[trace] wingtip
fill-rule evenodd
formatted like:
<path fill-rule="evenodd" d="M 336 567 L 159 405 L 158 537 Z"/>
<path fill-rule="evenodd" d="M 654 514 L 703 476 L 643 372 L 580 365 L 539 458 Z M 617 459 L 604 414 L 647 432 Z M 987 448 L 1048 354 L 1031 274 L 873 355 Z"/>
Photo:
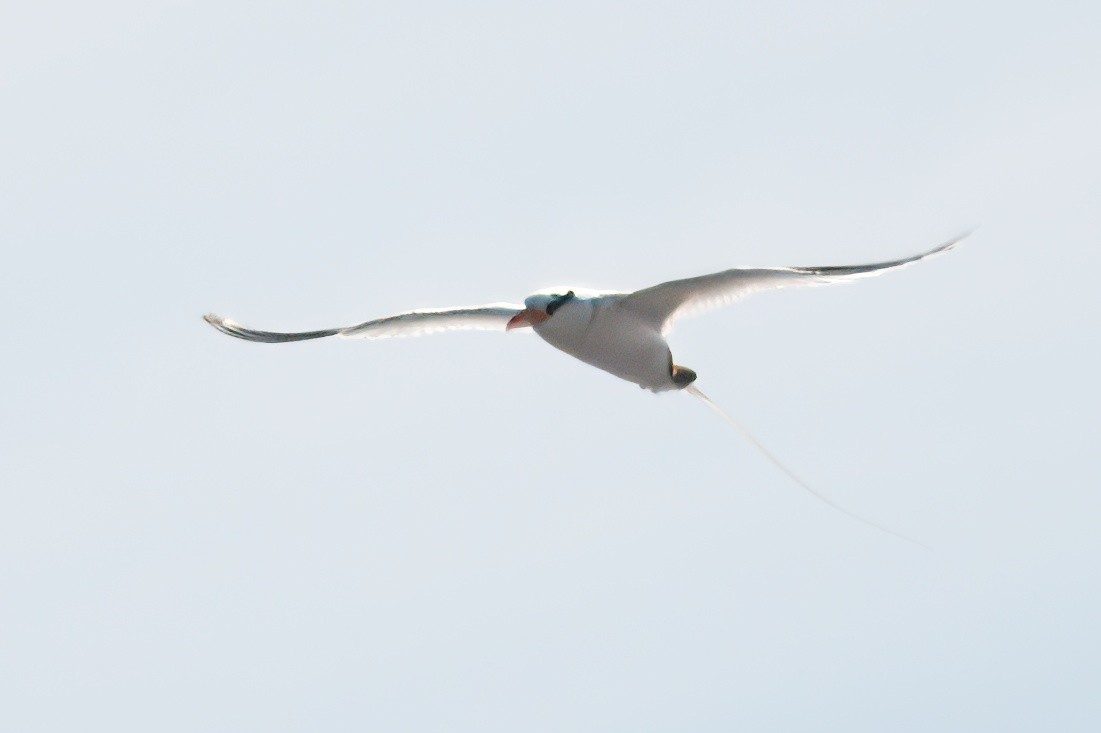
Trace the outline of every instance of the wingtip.
<path fill-rule="evenodd" d="M 931 249 L 923 254 L 919 255 L 911 261 L 921 260 L 943 254 L 953 249 L 961 242 L 973 233 L 974 229 L 969 229 L 959 234 Z"/>
<path fill-rule="evenodd" d="M 240 325 L 230 319 L 221 316 L 213 313 L 207 313 L 202 316 L 205 321 L 217 330 L 228 335 L 239 336 L 235 329 L 240 329 Z"/>
<path fill-rule="evenodd" d="M 969 237 L 974 232 L 974 228 L 965 230 L 933 250 L 933 252 L 941 252 L 948 251 L 952 249 L 965 239 Z"/>

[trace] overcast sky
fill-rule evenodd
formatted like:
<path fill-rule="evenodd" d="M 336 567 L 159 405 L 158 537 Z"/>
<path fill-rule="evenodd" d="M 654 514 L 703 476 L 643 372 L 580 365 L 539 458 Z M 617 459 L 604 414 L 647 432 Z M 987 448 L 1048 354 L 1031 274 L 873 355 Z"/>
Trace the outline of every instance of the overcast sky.
<path fill-rule="evenodd" d="M 1101 298 L 1101 7 L 1096 3 L 445 3 L 44 2 L 5 3 L 0 14 L 0 301 L 4 314 L 0 482 L 0 729 L 7 731 L 1094 731 L 1101 720 L 1101 470 L 1098 449 Z M 459 333 L 421 339 L 257 345 L 223 337 L 200 320 L 210 310 L 261 328 L 292 330 L 346 325 L 409 308 L 514 300 L 549 284 L 629 289 L 740 265 L 852 264 L 915 254 L 974 226 L 977 232 L 948 256 L 851 286 L 766 293 L 680 324 L 670 338 L 676 360 L 700 373 L 698 384 L 819 490 L 850 509 L 932 546 L 927 552 L 855 522 L 806 494 L 704 406 L 682 394 L 653 395 L 569 358 L 529 334 Z"/>

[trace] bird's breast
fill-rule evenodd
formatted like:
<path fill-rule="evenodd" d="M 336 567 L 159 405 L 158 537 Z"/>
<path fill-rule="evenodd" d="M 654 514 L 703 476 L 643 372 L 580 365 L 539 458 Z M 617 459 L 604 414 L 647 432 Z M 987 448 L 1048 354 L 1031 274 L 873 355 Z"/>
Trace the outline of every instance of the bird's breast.
<path fill-rule="evenodd" d="M 630 310 L 620 308 L 616 302 L 590 302 L 567 309 L 566 305 L 535 331 L 550 344 L 582 361 L 640 386 L 657 391 L 676 388 L 670 374 L 669 347 L 660 332 Z"/>

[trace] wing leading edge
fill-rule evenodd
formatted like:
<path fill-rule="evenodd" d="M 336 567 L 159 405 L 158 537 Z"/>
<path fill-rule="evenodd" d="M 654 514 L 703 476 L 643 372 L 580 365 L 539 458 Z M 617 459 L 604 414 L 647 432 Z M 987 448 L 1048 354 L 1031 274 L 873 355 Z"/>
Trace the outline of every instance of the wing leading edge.
<path fill-rule="evenodd" d="M 230 319 L 212 314 L 205 315 L 204 319 L 215 328 L 225 334 L 249 341 L 265 343 L 282 343 L 336 336 L 344 338 L 365 338 L 370 339 L 418 336 L 438 332 L 458 330 L 503 330 L 509 319 L 521 310 L 523 306 L 507 303 L 495 303 L 481 306 L 465 306 L 437 309 L 420 309 L 368 321 L 354 326 L 302 332 L 274 332 L 251 329 Z"/>
<path fill-rule="evenodd" d="M 967 235 L 963 234 L 926 252 L 906 258 L 870 264 L 845 266 L 783 267 L 761 268 L 735 268 L 707 275 L 666 282 L 630 293 L 621 301 L 622 305 L 646 317 L 667 331 L 675 318 L 723 305 L 757 291 L 776 288 L 818 285 L 848 282 L 903 267 L 948 251 Z"/>

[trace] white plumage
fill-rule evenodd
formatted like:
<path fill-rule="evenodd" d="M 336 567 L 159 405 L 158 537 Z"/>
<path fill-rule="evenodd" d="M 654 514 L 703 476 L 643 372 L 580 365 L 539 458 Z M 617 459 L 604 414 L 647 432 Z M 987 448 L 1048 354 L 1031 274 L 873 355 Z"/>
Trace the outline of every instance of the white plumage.
<path fill-rule="evenodd" d="M 760 290 L 847 282 L 909 265 L 952 249 L 961 236 L 920 255 L 867 265 L 802 267 L 736 268 L 702 276 L 670 281 L 632 292 L 586 290 L 579 288 L 554 288 L 535 292 L 521 305 L 506 303 L 408 311 L 347 327 L 295 333 L 268 332 L 251 329 L 229 319 L 207 313 L 205 319 L 221 332 L 249 341 L 278 343 L 333 336 L 368 339 L 415 336 L 449 330 L 509 330 L 530 325 L 549 344 L 591 365 L 655 392 L 684 388 L 696 378 L 692 370 L 674 365 L 665 337 L 678 317 L 720 306 Z"/>
<path fill-rule="evenodd" d="M 692 384 L 696 378 L 695 371 L 675 364 L 665 337 L 678 317 L 720 306 L 760 290 L 847 282 L 897 269 L 950 250 L 962 236 L 916 256 L 873 264 L 850 266 L 735 268 L 712 274 L 667 282 L 633 292 L 599 291 L 565 287 L 544 289 L 527 297 L 523 306 L 507 303 L 409 311 L 348 327 L 293 333 L 257 331 L 209 313 L 204 319 L 222 332 L 245 340 L 274 343 L 334 336 L 349 338 L 379 338 L 413 336 L 448 330 L 505 330 L 530 326 L 546 342 L 577 359 L 654 392 L 685 390 L 702 400 L 739 430 L 773 462 L 808 492 L 859 521 L 911 542 L 915 541 L 852 513 L 812 488 L 774 456 L 739 423 L 724 412 Z"/>

